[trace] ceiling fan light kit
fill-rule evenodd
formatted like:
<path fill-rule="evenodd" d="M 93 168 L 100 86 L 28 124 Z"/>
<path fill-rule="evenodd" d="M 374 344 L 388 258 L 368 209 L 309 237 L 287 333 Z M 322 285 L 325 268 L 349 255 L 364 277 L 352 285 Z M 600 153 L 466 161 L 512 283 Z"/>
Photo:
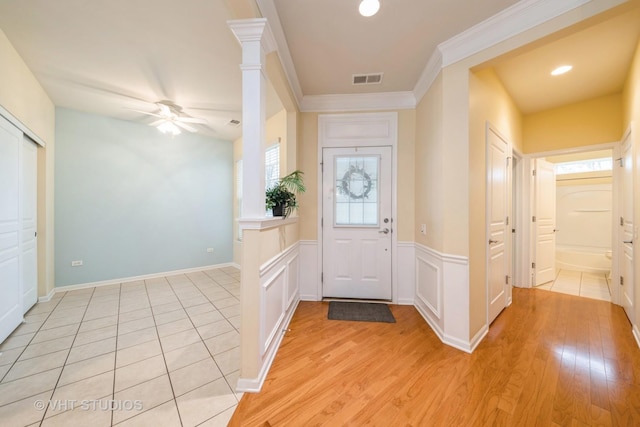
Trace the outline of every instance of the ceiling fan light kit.
<path fill-rule="evenodd" d="M 149 124 L 158 128 L 160 132 L 174 136 L 180 134 L 182 129 L 195 133 L 197 129 L 187 123 L 189 123 L 206 125 L 208 123 L 206 119 L 202 118 L 192 117 L 182 112 L 182 107 L 170 101 L 164 100 L 156 103 L 160 111 L 154 113 L 143 111 L 138 111 L 138 112 L 158 118 L 159 119 Z"/>
<path fill-rule="evenodd" d="M 380 0 L 362 0 L 359 6 L 359 12 L 362 16 L 366 17 L 370 17 L 374 15 L 379 11 L 380 7 Z"/>

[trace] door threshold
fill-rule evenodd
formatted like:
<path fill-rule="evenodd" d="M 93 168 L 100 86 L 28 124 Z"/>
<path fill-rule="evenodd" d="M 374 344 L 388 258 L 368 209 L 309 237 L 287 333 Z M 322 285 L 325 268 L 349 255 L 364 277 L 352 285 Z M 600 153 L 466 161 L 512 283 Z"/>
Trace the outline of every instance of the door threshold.
<path fill-rule="evenodd" d="M 321 301 L 324 302 L 350 302 L 373 303 L 386 304 L 390 304 L 393 302 L 390 300 L 369 299 L 347 298 L 341 298 L 327 297 L 323 297 Z"/>

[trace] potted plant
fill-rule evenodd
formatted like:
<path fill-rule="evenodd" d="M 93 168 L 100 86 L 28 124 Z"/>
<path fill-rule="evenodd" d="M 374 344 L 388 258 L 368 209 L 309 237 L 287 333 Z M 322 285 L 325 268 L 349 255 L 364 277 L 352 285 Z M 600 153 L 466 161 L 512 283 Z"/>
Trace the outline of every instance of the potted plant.
<path fill-rule="evenodd" d="M 284 216 L 285 218 L 291 214 L 298 206 L 296 195 L 302 193 L 306 190 L 302 179 L 303 172 L 297 170 L 282 178 L 273 186 L 266 191 L 266 209 L 272 209 L 273 216 Z"/>

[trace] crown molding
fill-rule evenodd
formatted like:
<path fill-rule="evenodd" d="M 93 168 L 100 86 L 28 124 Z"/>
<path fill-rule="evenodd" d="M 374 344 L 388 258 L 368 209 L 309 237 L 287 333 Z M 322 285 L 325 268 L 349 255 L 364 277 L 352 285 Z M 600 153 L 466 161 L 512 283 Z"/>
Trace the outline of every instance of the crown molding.
<path fill-rule="evenodd" d="M 298 78 L 285 35 L 273 0 L 255 0 L 262 16 L 268 20 L 272 31 L 277 48 L 278 54 L 287 79 L 295 97 L 298 108 L 301 108 L 303 97 L 303 93 Z"/>
<path fill-rule="evenodd" d="M 442 52 L 438 46 L 429 59 L 425 68 L 421 74 L 413 90 L 414 96 L 417 102 L 422 99 L 437 77 L 442 69 Z"/>
<path fill-rule="evenodd" d="M 439 47 L 442 52 L 442 66 L 445 67 L 494 45 L 572 10 L 579 7 L 592 2 L 594 0 L 523 0 L 505 9 L 482 22 L 470 28 L 440 44 Z"/>
<path fill-rule="evenodd" d="M 413 92 L 406 91 L 404 92 L 364 93 L 358 94 L 342 94 L 324 95 L 304 96 L 301 105 L 301 111 L 306 112 L 324 112 L 357 111 L 392 110 L 409 109 L 416 108 L 416 99 Z"/>

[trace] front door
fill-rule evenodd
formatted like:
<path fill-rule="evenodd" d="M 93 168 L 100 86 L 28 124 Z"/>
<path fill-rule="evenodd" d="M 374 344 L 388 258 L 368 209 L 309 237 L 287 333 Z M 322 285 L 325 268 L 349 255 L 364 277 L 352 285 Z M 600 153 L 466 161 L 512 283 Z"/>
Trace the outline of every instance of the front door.
<path fill-rule="evenodd" d="M 534 286 L 549 282 L 555 280 L 555 253 L 556 239 L 555 235 L 556 217 L 556 188 L 555 169 L 553 164 L 542 159 L 535 159 L 535 219 L 534 226 L 536 238 L 535 255 Z"/>
<path fill-rule="evenodd" d="M 507 298 L 510 255 L 509 251 L 511 235 L 509 228 L 509 174 L 508 159 L 510 155 L 509 144 L 489 127 L 487 135 L 487 243 L 488 258 L 487 263 L 487 280 L 489 307 L 489 323 L 491 323 L 506 306 Z"/>
<path fill-rule="evenodd" d="M 634 277 L 633 273 L 634 253 L 633 245 L 634 231 L 633 218 L 634 214 L 633 203 L 633 162 L 630 132 L 623 142 L 620 164 L 622 168 L 622 189 L 621 193 L 622 213 L 620 224 L 621 228 L 620 255 L 619 267 L 620 275 L 621 295 L 621 303 L 630 321 L 634 323 Z"/>
<path fill-rule="evenodd" d="M 391 177 L 392 147 L 354 147 L 350 148 L 323 148 L 322 232 L 323 236 L 323 297 L 392 300 L 391 276 L 393 220 L 391 216 L 392 208 L 392 186 Z"/>

